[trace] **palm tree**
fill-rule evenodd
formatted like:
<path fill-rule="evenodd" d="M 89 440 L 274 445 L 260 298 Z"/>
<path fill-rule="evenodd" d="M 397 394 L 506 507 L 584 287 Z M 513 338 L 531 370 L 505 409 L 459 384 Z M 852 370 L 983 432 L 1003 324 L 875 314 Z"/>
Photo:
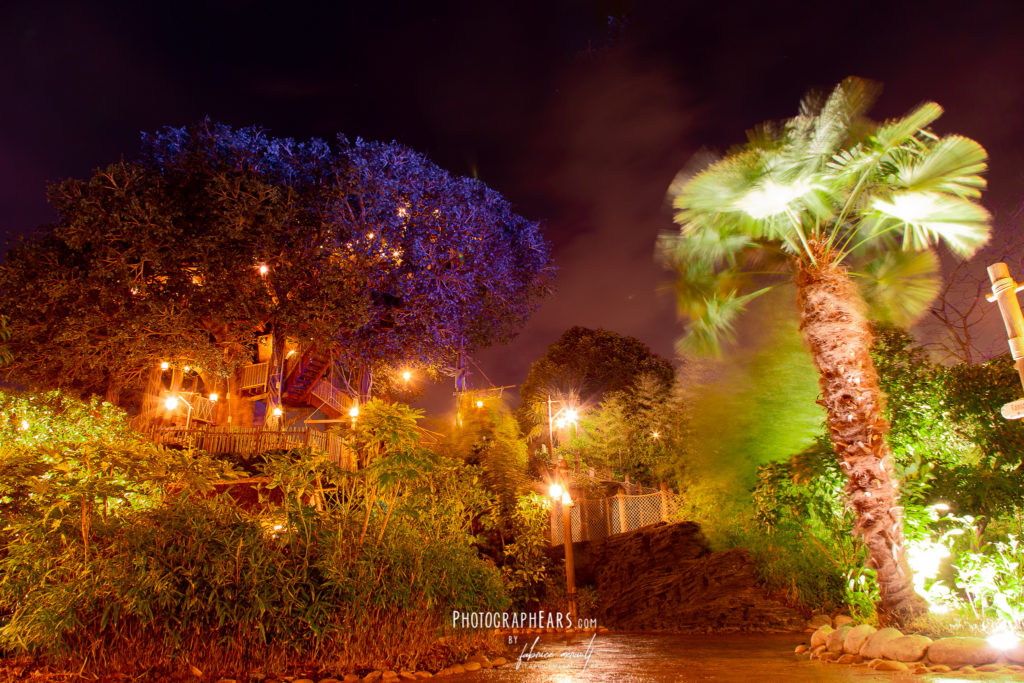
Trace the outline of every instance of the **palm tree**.
<path fill-rule="evenodd" d="M 821 395 L 835 452 L 847 477 L 847 499 L 857 516 L 856 530 L 866 545 L 880 588 L 879 616 L 889 623 L 902 623 L 926 611 L 926 602 L 914 593 L 904 550 L 902 516 L 886 438 L 889 427 L 870 349 L 869 317 L 905 324 L 924 309 L 938 291 L 938 260 L 933 248 L 942 242 L 958 255 L 969 256 L 987 240 L 989 215 L 976 201 L 985 185 L 986 151 L 973 140 L 959 136 L 938 137 L 927 128 L 943 111 L 936 103 L 923 104 L 901 118 L 878 124 L 864 117 L 877 89 L 870 82 L 848 77 L 828 97 L 806 96 L 797 116 L 783 122 L 763 124 L 749 133 L 747 143 L 676 183 L 670 191 L 680 232 L 663 238 L 659 250 L 676 271 L 680 313 L 691 320 L 682 347 L 717 352 L 732 335 L 734 322 L 749 300 L 782 281 L 795 283 L 801 331 L 818 370 Z"/>

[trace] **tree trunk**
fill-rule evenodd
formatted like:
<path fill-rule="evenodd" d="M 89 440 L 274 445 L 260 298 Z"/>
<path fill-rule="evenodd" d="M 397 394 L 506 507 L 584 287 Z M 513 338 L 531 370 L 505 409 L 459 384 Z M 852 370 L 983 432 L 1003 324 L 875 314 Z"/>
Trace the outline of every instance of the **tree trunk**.
<path fill-rule="evenodd" d="M 283 420 L 283 416 L 279 417 L 274 416 L 274 410 L 279 408 L 283 410 L 282 400 L 283 388 L 284 349 L 285 337 L 279 326 L 275 323 L 272 334 L 272 347 L 269 368 L 266 408 L 264 423 L 265 427 L 269 429 L 277 428 Z"/>
<path fill-rule="evenodd" d="M 911 574 L 905 555 L 902 514 L 886 436 L 890 426 L 884 415 L 884 399 L 870 352 L 872 339 L 861 296 L 846 270 L 834 265 L 819 267 L 801 266 L 796 281 L 801 330 L 819 373 L 822 403 L 826 410 L 830 435 L 836 454 L 847 477 L 847 501 L 858 517 L 855 529 L 868 548 L 871 566 L 876 570 L 881 599 L 878 605 L 879 619 L 884 624 L 902 624 L 926 612 L 928 604 L 914 592 Z"/>

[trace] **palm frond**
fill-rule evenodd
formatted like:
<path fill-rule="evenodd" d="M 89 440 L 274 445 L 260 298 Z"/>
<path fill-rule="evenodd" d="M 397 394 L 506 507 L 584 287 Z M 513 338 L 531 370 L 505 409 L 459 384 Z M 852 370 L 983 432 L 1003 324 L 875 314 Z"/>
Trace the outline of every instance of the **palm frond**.
<path fill-rule="evenodd" d="M 938 294 L 941 286 L 938 258 L 933 250 L 913 251 L 888 250 L 865 266 L 859 281 L 861 291 L 870 308 L 869 313 L 873 319 L 906 327 L 912 324 L 926 311 L 928 306 Z"/>
<path fill-rule="evenodd" d="M 906 191 L 893 194 L 889 199 L 875 198 L 871 204 L 872 215 L 865 218 L 872 234 L 881 234 L 894 229 L 902 235 L 904 250 L 923 250 L 942 242 L 960 256 L 968 257 L 988 241 L 990 214 L 980 204 L 959 197 L 931 192 Z"/>
<path fill-rule="evenodd" d="M 936 192 L 947 193 L 963 198 L 979 198 L 987 183 L 981 175 L 986 169 L 987 153 L 981 145 L 972 139 L 959 136 L 948 136 L 943 138 L 921 155 L 914 155 L 904 164 L 897 164 L 897 180 L 905 189 L 921 192 Z"/>
<path fill-rule="evenodd" d="M 685 334 L 676 342 L 676 349 L 680 354 L 693 353 L 700 355 L 721 356 L 723 344 L 734 341 L 736 321 L 751 300 L 774 288 L 767 287 L 739 297 L 735 292 L 709 297 L 703 303 L 702 310 L 699 315 L 692 317 Z"/>

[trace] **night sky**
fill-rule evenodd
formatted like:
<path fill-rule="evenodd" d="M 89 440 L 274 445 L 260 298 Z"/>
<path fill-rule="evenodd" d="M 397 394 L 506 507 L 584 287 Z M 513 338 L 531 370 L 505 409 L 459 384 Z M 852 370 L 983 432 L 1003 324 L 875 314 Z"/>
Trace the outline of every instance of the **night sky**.
<path fill-rule="evenodd" d="M 601 327 L 637 337 L 668 358 L 680 329 L 669 296 L 657 293 L 665 278 L 652 258 L 656 234 L 672 227 L 664 196 L 676 172 L 701 149 L 724 151 L 759 121 L 791 116 L 807 88 L 829 89 L 848 74 L 879 80 L 886 89 L 873 114 L 893 117 L 930 98 L 948 110 L 935 129 L 975 137 L 992 155 L 986 204 L 994 214 L 1001 244 L 1019 245 L 1014 219 L 1024 205 L 1024 2 L 918 3 L 670 2 L 282 3 L 215 0 L 203 3 L 3 2 L 0 18 L 0 231 L 18 235 L 52 219 L 44 185 L 137 153 L 139 131 L 211 118 L 237 126 L 260 124 L 277 136 L 396 140 L 423 152 L 451 173 L 476 175 L 509 198 L 523 215 L 544 221 L 559 270 L 557 295 L 547 300 L 514 344 L 479 353 L 480 367 L 496 385 L 521 383 L 531 362 L 570 325 Z M 435 401 L 451 389 L 433 389 Z"/>

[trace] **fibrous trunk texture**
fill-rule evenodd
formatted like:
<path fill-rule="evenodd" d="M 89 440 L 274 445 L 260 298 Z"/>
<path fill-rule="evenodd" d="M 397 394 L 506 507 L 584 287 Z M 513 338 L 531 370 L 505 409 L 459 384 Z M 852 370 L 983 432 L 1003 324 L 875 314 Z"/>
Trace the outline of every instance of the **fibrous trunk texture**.
<path fill-rule="evenodd" d="M 881 599 L 878 605 L 879 617 L 884 623 L 902 624 L 927 611 L 927 603 L 914 592 L 911 575 L 905 555 L 902 508 L 898 504 L 897 483 L 894 478 L 887 439 L 889 425 L 884 415 L 884 399 L 870 352 L 872 337 L 865 314 L 862 297 L 846 271 L 837 265 L 804 266 L 797 272 L 797 287 L 802 333 L 818 370 L 822 404 L 826 410 L 831 440 L 847 480 L 847 501 L 857 515 L 856 530 L 868 548 L 871 563 L 876 572 Z"/>

